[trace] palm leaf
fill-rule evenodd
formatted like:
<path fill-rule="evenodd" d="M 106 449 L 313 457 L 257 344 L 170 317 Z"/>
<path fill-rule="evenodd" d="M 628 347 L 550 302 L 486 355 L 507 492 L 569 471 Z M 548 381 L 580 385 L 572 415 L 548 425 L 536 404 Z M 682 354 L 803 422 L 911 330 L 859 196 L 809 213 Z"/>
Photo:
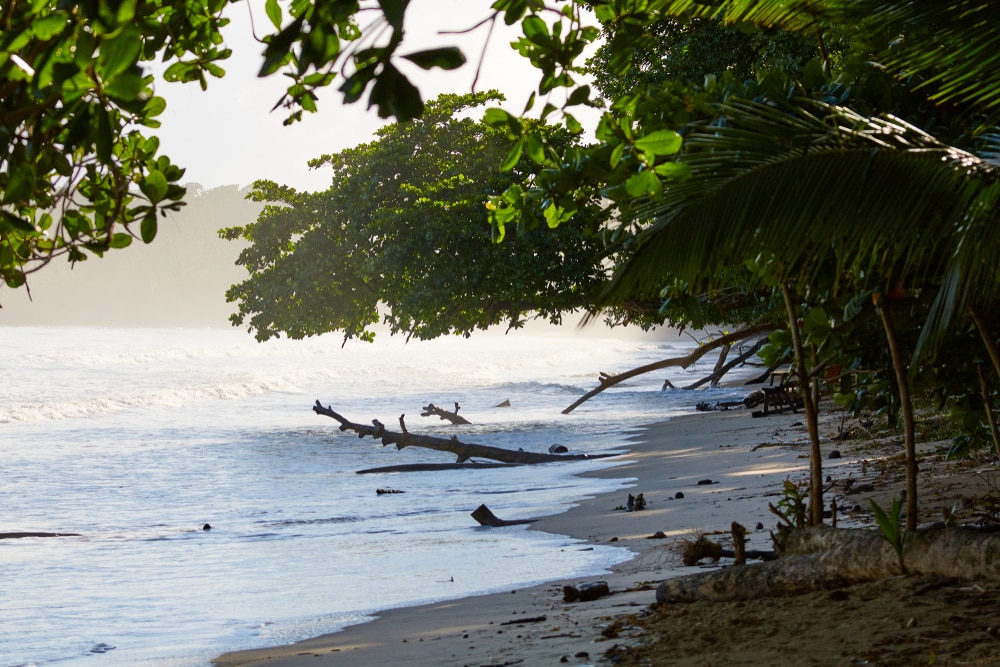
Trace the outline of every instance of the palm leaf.
<path fill-rule="evenodd" d="M 992 262 L 976 262 L 988 248 L 1000 253 L 1000 235 L 996 231 L 998 172 L 994 166 L 972 154 L 949 147 L 896 118 L 865 118 L 850 110 L 807 100 L 793 100 L 789 110 L 749 101 L 730 101 L 718 109 L 724 122 L 698 129 L 687 138 L 682 160 L 690 165 L 694 176 L 682 186 L 671 188 L 662 201 L 644 211 L 655 221 L 641 237 L 639 249 L 619 268 L 606 294 L 607 303 L 658 290 L 670 277 L 690 281 L 693 290 L 712 288 L 721 268 L 763 256 L 782 268 L 782 278 L 809 284 L 833 252 L 844 269 L 885 275 L 902 271 L 921 278 L 941 275 L 948 261 L 959 273 L 958 295 L 967 295 L 977 281 L 990 281 L 987 289 L 996 295 L 1000 287 Z"/>
<path fill-rule="evenodd" d="M 950 2 L 884 2 L 880 0 L 725 0 L 713 2 L 690 0 L 667 0 L 660 9 L 664 15 L 676 17 L 693 16 L 718 19 L 730 24 L 747 23 L 808 34 L 840 27 L 861 39 L 872 37 L 873 44 L 889 39 L 889 49 L 876 55 L 880 65 L 911 82 L 938 103 L 968 105 L 995 118 L 1000 111 L 1000 97 L 995 93 L 1000 87 L 1000 4 L 986 0 L 962 0 Z"/>

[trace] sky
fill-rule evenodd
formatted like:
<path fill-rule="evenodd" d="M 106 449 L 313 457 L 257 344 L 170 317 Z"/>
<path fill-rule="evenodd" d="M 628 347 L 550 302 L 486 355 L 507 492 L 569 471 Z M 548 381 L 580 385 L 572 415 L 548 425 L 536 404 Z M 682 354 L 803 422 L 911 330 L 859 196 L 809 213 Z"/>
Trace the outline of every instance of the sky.
<path fill-rule="evenodd" d="M 167 99 L 167 110 L 161 117 L 162 127 L 154 132 L 161 138 L 161 152 L 187 170 L 182 182 L 212 188 L 224 185 L 249 185 L 256 179 L 267 179 L 302 190 L 317 191 L 327 189 L 330 176 L 323 170 L 309 170 L 309 160 L 369 141 L 386 121 L 367 108 L 367 93 L 357 104 L 345 105 L 335 83 L 319 98 L 319 111 L 290 126 L 282 126 L 286 110 L 270 111 L 284 91 L 286 79 L 279 74 L 263 80 L 257 77 L 263 45 L 254 40 L 246 1 L 229 8 L 230 23 L 223 36 L 234 55 L 221 65 L 228 71 L 223 79 L 209 79 L 207 92 L 195 84 L 158 83 L 157 93 Z M 487 33 L 485 26 L 467 35 L 438 34 L 441 29 L 466 30 L 490 15 L 490 0 L 414 0 L 407 13 L 406 36 L 399 53 L 404 54 L 432 46 L 459 45 L 469 61 L 461 68 L 454 71 L 406 69 L 426 100 L 442 93 L 469 93 Z M 520 34 L 519 26 L 509 27 L 497 21 L 475 90 L 499 89 L 508 97 L 504 108 L 519 115 L 538 81 L 538 73 L 508 45 Z M 250 0 L 258 36 L 273 31 L 260 0 Z"/>

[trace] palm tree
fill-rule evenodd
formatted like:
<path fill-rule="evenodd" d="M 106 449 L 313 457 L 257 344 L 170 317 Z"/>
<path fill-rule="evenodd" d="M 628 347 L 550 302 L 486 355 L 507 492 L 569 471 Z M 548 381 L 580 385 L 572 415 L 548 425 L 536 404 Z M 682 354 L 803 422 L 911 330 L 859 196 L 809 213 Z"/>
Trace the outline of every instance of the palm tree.
<path fill-rule="evenodd" d="M 684 12 L 823 35 L 838 34 L 858 42 L 890 44 L 880 55 L 884 70 L 903 78 L 896 84 L 961 120 L 962 132 L 928 131 L 894 116 L 854 109 L 849 104 L 815 100 L 799 92 L 786 98 L 728 99 L 717 104 L 715 120 L 689 129 L 680 159 L 690 167 L 693 178 L 669 191 L 646 211 L 655 222 L 645 231 L 635 254 L 618 270 L 607 293 L 607 304 L 662 284 L 667 276 L 689 280 L 693 289 L 708 288 L 721 267 L 751 260 L 765 263 L 785 292 L 793 334 L 796 317 L 790 294 L 808 290 L 833 257 L 836 276 L 845 276 L 845 286 L 889 287 L 900 282 L 941 285 L 922 340 L 933 342 L 963 306 L 992 306 L 1000 294 L 1000 225 L 1000 169 L 987 142 L 976 152 L 971 139 L 1000 114 L 1000 7 L 984 2 L 886 3 L 863 0 L 733 1 L 716 3 L 664 2 L 664 14 L 677 15 Z M 917 527 L 916 459 L 905 364 L 897 345 L 893 355 L 904 415 L 908 472 L 907 529 Z M 822 511 L 817 438 L 812 426 L 813 460 L 811 483 L 814 524 Z M 799 345 L 796 360 L 803 396 L 808 402 L 806 359 Z M 890 348 L 896 344 L 886 300 L 879 307 Z"/>

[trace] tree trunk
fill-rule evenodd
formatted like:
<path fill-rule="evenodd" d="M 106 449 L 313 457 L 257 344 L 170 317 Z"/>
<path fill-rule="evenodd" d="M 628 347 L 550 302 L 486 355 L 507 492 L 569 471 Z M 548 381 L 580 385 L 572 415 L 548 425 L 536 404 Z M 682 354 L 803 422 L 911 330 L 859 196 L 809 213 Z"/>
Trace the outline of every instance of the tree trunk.
<path fill-rule="evenodd" d="M 656 598 L 658 602 L 707 600 L 728 601 L 791 595 L 817 590 L 828 590 L 899 575 L 899 561 L 893 548 L 877 531 L 861 529 L 834 529 L 822 526 L 790 531 L 784 546 L 784 555 L 774 561 L 731 567 L 663 581 L 658 588 Z M 904 559 L 909 573 L 967 579 L 986 579 L 1000 582 L 1000 535 L 959 528 L 941 527 L 907 534 L 904 546 Z"/>
<path fill-rule="evenodd" d="M 406 431 L 402 414 L 399 419 L 402 432 L 390 432 L 377 420 L 373 420 L 372 426 L 364 425 L 351 422 L 328 407 L 323 407 L 318 399 L 313 407 L 315 413 L 333 418 L 339 422 L 341 431 L 354 431 L 361 438 L 368 436 L 381 441 L 384 446 L 392 444 L 398 449 L 410 446 L 414 446 L 453 453 L 457 456 L 458 463 L 463 463 L 474 457 L 484 458 L 511 464 L 530 464 L 601 458 L 612 455 L 589 455 L 585 454 L 571 455 L 563 455 L 507 450 L 502 448 L 460 442 L 456 437 L 444 438 L 411 434 Z"/>
<path fill-rule="evenodd" d="M 996 373 L 1000 378 L 1000 351 L 990 331 L 985 322 L 974 308 L 967 306 L 967 311 L 973 320 L 987 350 Z M 977 367 L 980 377 L 981 389 L 988 420 L 991 430 L 998 459 L 1000 459 L 1000 431 L 998 431 L 996 418 L 988 395 L 985 377 L 981 370 Z"/>
<path fill-rule="evenodd" d="M 786 282 L 782 288 L 793 345 L 795 372 L 798 380 L 797 384 L 805 413 L 810 441 L 810 525 L 819 525 L 823 524 L 823 492 L 822 459 L 818 429 L 818 405 L 812 401 L 813 396 L 810 386 L 810 375 L 807 370 L 795 306 L 792 297 L 791 291 Z"/>
<path fill-rule="evenodd" d="M 891 320 L 889 316 L 887 304 L 882 304 L 878 308 L 886 335 L 895 373 L 900 401 L 904 431 L 906 489 L 906 532 L 915 531 L 918 523 L 917 470 L 915 439 L 915 426 L 908 379 L 908 372 L 902 356 Z"/>
<path fill-rule="evenodd" d="M 774 325 L 765 323 L 752 325 L 695 348 L 691 353 L 682 357 L 672 358 L 649 364 L 615 375 L 602 373 L 600 379 L 600 386 L 586 394 L 562 411 L 562 414 L 568 414 L 587 400 L 609 388 L 634 377 L 650 372 L 670 367 L 677 367 L 686 368 L 697 361 L 707 353 L 724 345 L 734 343 L 759 333 L 775 329 Z"/>

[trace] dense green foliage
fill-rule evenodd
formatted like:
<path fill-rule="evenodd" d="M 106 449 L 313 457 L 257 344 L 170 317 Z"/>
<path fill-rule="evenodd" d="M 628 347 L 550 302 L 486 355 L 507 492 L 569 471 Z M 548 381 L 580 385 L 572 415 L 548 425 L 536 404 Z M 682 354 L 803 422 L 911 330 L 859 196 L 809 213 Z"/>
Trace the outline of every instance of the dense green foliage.
<path fill-rule="evenodd" d="M 510 146 L 502 133 L 467 117 L 469 109 L 500 99 L 495 93 L 472 96 L 444 96 L 429 104 L 420 118 L 383 127 L 375 141 L 317 160 L 333 170 L 333 186 L 323 193 L 300 193 L 269 182 L 257 182 L 251 197 L 269 203 L 255 223 L 223 231 L 228 238 L 243 238 L 251 242 L 238 261 L 250 272 L 250 278 L 229 290 L 228 299 L 239 304 L 234 324 L 246 324 L 263 340 L 283 332 L 295 338 L 332 331 L 343 331 L 346 337 L 371 338 L 373 324 L 384 323 L 393 331 L 424 339 L 452 333 L 465 334 L 500 323 L 519 328 L 528 317 L 542 316 L 557 323 L 565 313 L 591 306 L 607 279 L 609 249 L 581 225 L 566 225 L 550 232 L 535 229 L 501 244 L 491 244 L 484 203 L 488 197 L 530 177 L 532 164 L 527 159 L 504 173 L 498 168 Z M 558 131 L 544 130 L 554 142 Z"/>

